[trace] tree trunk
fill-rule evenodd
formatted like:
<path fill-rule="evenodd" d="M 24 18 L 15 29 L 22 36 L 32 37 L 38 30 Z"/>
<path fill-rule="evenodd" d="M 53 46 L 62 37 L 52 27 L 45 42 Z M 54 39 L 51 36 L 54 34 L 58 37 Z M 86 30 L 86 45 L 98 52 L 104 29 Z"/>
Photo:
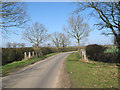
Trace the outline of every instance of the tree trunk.
<path fill-rule="evenodd" d="M 118 63 L 120 63 L 120 45 L 118 45 Z"/>
<path fill-rule="evenodd" d="M 80 40 L 78 38 L 78 51 L 80 55 Z"/>
<path fill-rule="evenodd" d="M 37 48 L 39 48 L 39 44 L 37 42 Z"/>

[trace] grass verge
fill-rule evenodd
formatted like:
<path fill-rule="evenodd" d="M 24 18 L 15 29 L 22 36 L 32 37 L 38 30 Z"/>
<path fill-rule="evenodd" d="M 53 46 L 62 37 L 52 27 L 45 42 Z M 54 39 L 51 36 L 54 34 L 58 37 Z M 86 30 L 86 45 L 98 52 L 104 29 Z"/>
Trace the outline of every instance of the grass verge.
<path fill-rule="evenodd" d="M 38 58 L 30 59 L 28 60 L 16 61 L 12 63 L 7 64 L 3 66 L 2 67 L 2 76 L 4 76 L 8 75 L 12 72 L 16 71 L 21 68 L 31 64 L 33 64 L 38 61 L 42 60 L 48 57 L 59 53 L 52 53 L 50 54 L 49 54 L 42 56 Z"/>
<path fill-rule="evenodd" d="M 67 71 L 68 71 L 70 75 L 71 87 L 74 88 L 118 88 L 118 67 L 115 66 L 115 64 L 112 64 L 100 62 L 97 62 L 93 61 L 95 62 L 88 60 L 93 63 L 87 63 L 80 60 L 81 57 L 80 57 L 78 53 L 73 53 L 69 56 L 68 57 L 66 61 L 66 65 Z"/>

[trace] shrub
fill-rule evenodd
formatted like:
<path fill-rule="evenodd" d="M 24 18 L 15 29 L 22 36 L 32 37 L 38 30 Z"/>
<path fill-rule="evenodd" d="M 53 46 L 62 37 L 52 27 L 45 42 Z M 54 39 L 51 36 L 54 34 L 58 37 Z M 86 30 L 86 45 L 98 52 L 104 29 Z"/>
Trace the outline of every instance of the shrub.
<path fill-rule="evenodd" d="M 88 45 L 86 48 L 86 52 L 87 56 L 91 59 L 97 60 L 97 57 L 102 53 L 104 53 L 104 51 L 106 48 L 100 45 L 94 44 L 92 45 Z"/>
<path fill-rule="evenodd" d="M 33 48 L 2 48 L 2 65 L 4 65 L 11 62 L 15 61 L 19 61 L 23 59 L 24 57 L 24 52 L 27 52 L 27 56 L 29 51 L 31 52 L 34 51 Z"/>
<path fill-rule="evenodd" d="M 86 53 L 89 59 L 102 62 L 113 63 L 119 63 L 118 58 L 118 53 L 104 53 L 104 52 L 106 49 L 107 48 L 102 46 L 95 44 L 91 45 L 88 45 L 86 48 Z"/>
<path fill-rule="evenodd" d="M 78 49 L 78 47 L 66 47 L 62 48 L 62 47 L 58 49 L 60 53 L 61 52 L 65 52 L 72 51 L 77 51 Z"/>
<path fill-rule="evenodd" d="M 103 54 L 99 54 L 99 56 L 97 58 L 98 61 L 106 62 L 113 63 L 119 63 L 118 58 L 118 54 L 116 53 L 101 53 Z"/>

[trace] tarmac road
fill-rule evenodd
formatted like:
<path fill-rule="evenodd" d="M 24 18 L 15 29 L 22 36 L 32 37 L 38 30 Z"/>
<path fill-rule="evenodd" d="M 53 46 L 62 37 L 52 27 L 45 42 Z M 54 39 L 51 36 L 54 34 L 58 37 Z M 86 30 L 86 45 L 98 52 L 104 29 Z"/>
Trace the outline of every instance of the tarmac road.
<path fill-rule="evenodd" d="M 5 88 L 56 88 L 57 83 L 59 78 L 60 69 L 62 66 L 62 64 L 67 56 L 73 52 L 67 52 L 65 53 L 61 53 L 47 58 L 34 64 L 29 66 L 26 68 L 12 74 L 8 76 L 2 78 L 2 87 Z"/>

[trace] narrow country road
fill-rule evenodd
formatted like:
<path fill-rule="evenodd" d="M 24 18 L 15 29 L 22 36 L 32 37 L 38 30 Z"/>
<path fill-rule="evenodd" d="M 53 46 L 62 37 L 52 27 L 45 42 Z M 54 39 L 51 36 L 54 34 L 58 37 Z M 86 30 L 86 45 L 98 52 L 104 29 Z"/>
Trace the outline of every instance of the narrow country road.
<path fill-rule="evenodd" d="M 50 57 L 45 59 L 45 60 L 40 61 L 30 66 L 28 66 L 28 67 L 13 74 L 5 77 L 3 77 L 2 82 L 3 89 L 4 88 L 55 88 L 59 78 L 60 69 L 62 66 L 62 64 L 67 56 L 71 53 L 73 52 L 68 52 L 66 53 L 61 53 Z"/>

